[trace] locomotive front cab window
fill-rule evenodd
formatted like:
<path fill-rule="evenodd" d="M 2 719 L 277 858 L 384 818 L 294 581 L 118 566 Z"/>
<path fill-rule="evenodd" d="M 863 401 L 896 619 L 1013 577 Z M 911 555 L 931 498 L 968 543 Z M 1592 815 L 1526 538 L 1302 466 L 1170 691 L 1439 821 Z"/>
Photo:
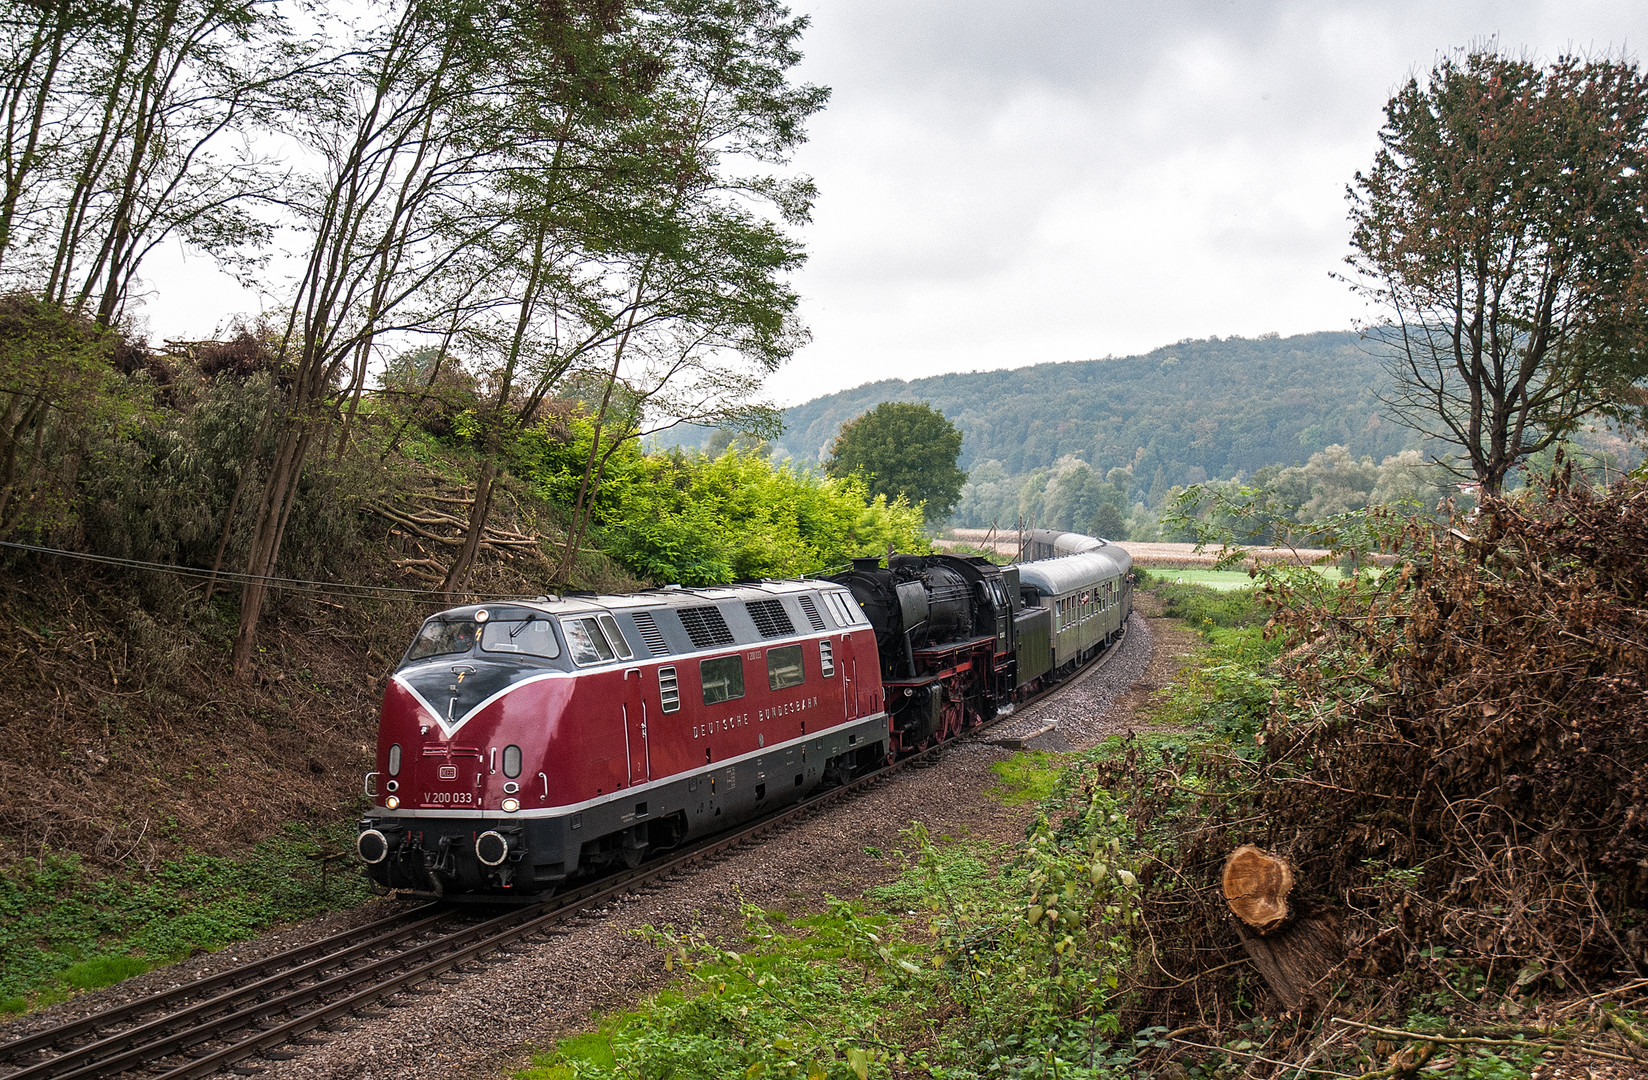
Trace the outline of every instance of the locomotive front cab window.
<path fill-rule="evenodd" d="M 806 682 L 802 645 L 796 645 L 769 649 L 766 656 L 770 690 L 776 691 L 802 685 Z"/>
<path fill-rule="evenodd" d="M 742 698 L 745 693 L 742 656 L 735 655 L 700 661 L 701 684 L 704 704 L 711 705 Z"/>
<path fill-rule="evenodd" d="M 495 620 L 484 624 L 481 634 L 482 651 L 513 653 L 552 658 L 559 656 L 560 647 L 548 618 L 530 616 L 524 620 Z"/>
<path fill-rule="evenodd" d="M 567 640 L 568 651 L 574 662 L 581 665 L 593 664 L 613 660 L 616 654 L 612 646 L 607 640 L 595 617 L 562 618 L 562 628 Z"/>
<path fill-rule="evenodd" d="M 837 592 L 830 592 L 822 594 L 829 608 L 842 626 L 850 627 L 868 622 L 856 600 L 851 595 Z"/>
<path fill-rule="evenodd" d="M 403 660 L 403 665 L 437 656 L 462 654 L 470 652 L 476 641 L 478 625 L 475 620 L 467 618 L 448 619 L 437 616 L 425 621 Z"/>

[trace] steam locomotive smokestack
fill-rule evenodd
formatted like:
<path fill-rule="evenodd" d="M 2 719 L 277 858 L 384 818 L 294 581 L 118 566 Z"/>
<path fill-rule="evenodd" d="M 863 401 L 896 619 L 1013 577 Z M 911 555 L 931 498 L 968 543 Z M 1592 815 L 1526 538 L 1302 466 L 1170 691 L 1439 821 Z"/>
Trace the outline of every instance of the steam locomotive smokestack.
<path fill-rule="evenodd" d="M 857 572 L 871 572 L 880 568 L 880 557 L 871 557 L 856 557 L 852 559 L 853 569 Z"/>

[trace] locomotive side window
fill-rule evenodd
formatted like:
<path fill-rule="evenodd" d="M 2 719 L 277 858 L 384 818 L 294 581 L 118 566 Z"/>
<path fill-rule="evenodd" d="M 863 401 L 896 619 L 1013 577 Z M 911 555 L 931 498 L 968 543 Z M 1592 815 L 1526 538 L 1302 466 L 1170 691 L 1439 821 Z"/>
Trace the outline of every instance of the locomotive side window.
<path fill-rule="evenodd" d="M 736 655 L 700 661 L 700 669 L 704 705 L 711 705 L 741 698 L 745 695 L 742 656 Z"/>
<path fill-rule="evenodd" d="M 446 620 L 436 617 L 426 621 L 409 649 L 404 662 L 411 662 L 435 656 L 468 653 L 475 642 L 478 623 L 471 619 L 458 619 Z"/>
<path fill-rule="evenodd" d="M 826 678 L 833 676 L 835 668 L 834 664 L 832 643 L 826 640 L 818 643 L 819 647 L 822 675 Z"/>
<path fill-rule="evenodd" d="M 658 678 L 662 712 L 671 713 L 678 711 L 680 707 L 678 679 L 675 666 L 665 666 L 658 669 Z"/>
<path fill-rule="evenodd" d="M 615 620 L 610 615 L 602 615 L 597 618 L 605 634 L 620 658 L 628 660 L 633 658 L 633 653 Z"/>
<path fill-rule="evenodd" d="M 822 594 L 828 607 L 841 625 L 847 627 L 858 625 L 865 621 L 861 610 L 855 600 L 850 599 L 850 595 L 834 592 Z"/>
<path fill-rule="evenodd" d="M 594 617 L 562 618 L 562 627 L 567 639 L 569 653 L 574 662 L 581 665 L 614 660 L 615 653 Z"/>
<path fill-rule="evenodd" d="M 767 653 L 767 665 L 770 689 L 775 691 L 802 685 L 806 679 L 801 645 L 796 645 L 769 649 Z"/>
<path fill-rule="evenodd" d="M 505 776 L 512 779 L 520 775 L 522 763 L 522 755 L 521 748 L 517 745 L 510 745 L 505 748 L 503 756 L 503 769 Z"/>
<path fill-rule="evenodd" d="M 517 653 L 552 658 L 559 656 L 560 648 L 548 619 L 536 617 L 530 617 L 523 621 L 492 621 L 483 626 L 481 636 L 481 646 L 484 651 Z"/>
<path fill-rule="evenodd" d="M 400 771 L 402 760 L 402 749 L 399 743 L 391 745 L 387 758 L 387 772 L 390 777 L 396 777 Z"/>

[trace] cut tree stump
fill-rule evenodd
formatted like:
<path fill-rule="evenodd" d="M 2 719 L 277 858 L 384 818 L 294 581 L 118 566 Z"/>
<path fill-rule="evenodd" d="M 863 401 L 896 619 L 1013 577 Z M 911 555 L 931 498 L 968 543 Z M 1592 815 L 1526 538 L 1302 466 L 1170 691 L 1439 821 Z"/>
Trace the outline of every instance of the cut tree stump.
<path fill-rule="evenodd" d="M 1223 871 L 1222 890 L 1230 910 L 1247 925 L 1264 935 L 1284 925 L 1290 914 L 1287 898 L 1293 886 L 1292 868 L 1286 861 L 1251 844 L 1239 847 L 1228 857 Z"/>
<path fill-rule="evenodd" d="M 1247 954 L 1287 1010 L 1300 1011 L 1312 998 L 1316 986 L 1343 958 L 1340 919 L 1331 911 L 1308 910 L 1302 903 L 1291 908 L 1288 898 L 1293 886 L 1293 870 L 1286 861 L 1252 845 L 1244 845 L 1229 855 L 1223 872 L 1222 890 L 1228 906 L 1241 922 L 1237 929 Z"/>

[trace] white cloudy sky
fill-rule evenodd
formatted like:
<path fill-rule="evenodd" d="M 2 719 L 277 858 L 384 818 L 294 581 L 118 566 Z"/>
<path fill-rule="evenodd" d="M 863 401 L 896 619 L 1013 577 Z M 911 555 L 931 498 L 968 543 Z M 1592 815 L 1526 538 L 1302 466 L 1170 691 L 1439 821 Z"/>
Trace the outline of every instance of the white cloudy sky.
<path fill-rule="evenodd" d="M 797 279 L 814 339 L 770 385 L 774 397 L 786 404 L 871 380 L 1136 352 L 1188 337 L 1348 328 L 1362 313 L 1343 286 L 1330 278 L 1346 252 L 1344 185 L 1373 157 L 1383 102 L 1408 75 L 1427 70 L 1441 51 L 1488 39 L 1547 58 L 1568 50 L 1636 53 L 1648 33 L 1648 5 L 1620 0 L 1362 0 L 791 0 L 812 17 L 801 76 L 834 91 L 797 163 L 822 189 L 813 222 L 804 232 L 812 260 Z M 202 273 L 161 264 L 149 268 L 156 291 L 146 316 L 156 336 L 208 331 L 201 320 L 256 303 Z"/>

